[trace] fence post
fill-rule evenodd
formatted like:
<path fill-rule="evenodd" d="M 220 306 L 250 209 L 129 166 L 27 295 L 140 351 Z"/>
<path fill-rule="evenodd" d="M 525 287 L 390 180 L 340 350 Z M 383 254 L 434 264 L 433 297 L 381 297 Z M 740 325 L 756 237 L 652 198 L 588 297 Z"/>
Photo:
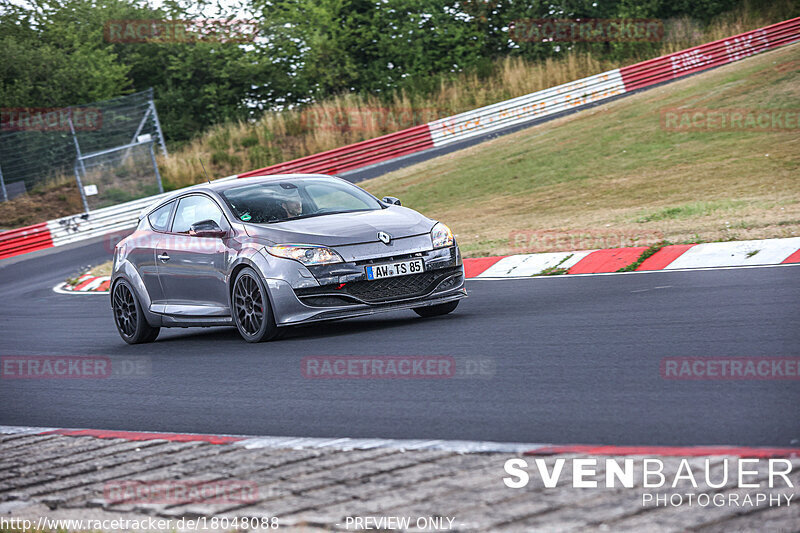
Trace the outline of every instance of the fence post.
<path fill-rule="evenodd" d="M 2 191 L 3 201 L 8 201 L 8 197 L 4 180 L 3 177 L 2 170 L 0 167 L 0 188 Z"/>
<path fill-rule="evenodd" d="M 73 167 L 76 179 L 76 182 L 81 196 L 82 202 L 84 206 L 85 212 L 88 213 L 89 209 L 87 199 L 82 184 L 77 165 L 76 163 Z"/>
<path fill-rule="evenodd" d="M 154 101 L 153 89 L 151 87 L 149 90 L 150 102 L 150 110 L 152 113 L 161 148 L 163 156 L 166 158 L 168 155 L 164 138 L 160 123 L 155 106 Z"/>
<path fill-rule="evenodd" d="M 83 174 L 86 175 L 86 172 L 81 153 L 80 148 L 72 120 L 72 107 L 68 107 L 68 120 L 77 155 L 77 163 L 79 163 Z M 90 211 L 86 197 L 76 163 L 74 167 L 77 185 L 79 189 L 86 214 Z"/>
<path fill-rule="evenodd" d="M 164 193 L 161 176 L 158 168 L 154 152 L 153 142 L 149 143 L 149 148 L 151 159 L 156 175 L 160 193 Z"/>
<path fill-rule="evenodd" d="M 130 144 L 133 144 L 137 142 L 137 139 L 147 121 L 148 116 L 152 111 L 152 107 L 148 106 L 147 110 L 144 115 L 138 126 L 136 131 L 133 135 L 132 140 L 131 138 Z M 130 155 L 130 148 L 126 150 L 124 157 L 123 155 L 123 160 L 126 160 Z"/>

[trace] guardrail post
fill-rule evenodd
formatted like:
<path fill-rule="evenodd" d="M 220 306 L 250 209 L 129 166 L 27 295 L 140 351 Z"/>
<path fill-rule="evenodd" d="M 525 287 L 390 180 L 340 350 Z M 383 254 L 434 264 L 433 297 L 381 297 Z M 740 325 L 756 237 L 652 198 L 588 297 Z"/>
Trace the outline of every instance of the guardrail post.
<path fill-rule="evenodd" d="M 83 188 L 82 183 L 76 163 L 73 168 L 75 173 L 76 181 L 81 197 L 85 212 L 88 213 L 89 209 L 87 199 Z"/>
<path fill-rule="evenodd" d="M 77 137 L 72 120 L 72 107 L 68 107 L 68 120 L 77 155 L 77 163 L 80 164 L 83 175 L 86 175 L 86 171 Z M 76 164 L 74 167 L 76 177 L 76 181 L 78 186 L 86 213 L 89 212 L 88 204 Z"/>
<path fill-rule="evenodd" d="M 3 177 L 2 170 L 0 167 L 0 188 L 2 192 L 3 200 L 4 201 L 8 201 L 8 197 L 4 180 Z"/>
<path fill-rule="evenodd" d="M 163 156 L 166 158 L 168 155 L 163 134 L 160 123 L 155 106 L 154 101 L 153 90 L 151 87 L 149 91 L 150 99 L 150 110 L 152 114 Z"/>
<path fill-rule="evenodd" d="M 151 159 L 155 172 L 159 188 L 159 192 L 162 193 L 164 192 L 161 176 L 158 167 L 154 152 L 153 142 L 149 143 L 149 148 Z"/>

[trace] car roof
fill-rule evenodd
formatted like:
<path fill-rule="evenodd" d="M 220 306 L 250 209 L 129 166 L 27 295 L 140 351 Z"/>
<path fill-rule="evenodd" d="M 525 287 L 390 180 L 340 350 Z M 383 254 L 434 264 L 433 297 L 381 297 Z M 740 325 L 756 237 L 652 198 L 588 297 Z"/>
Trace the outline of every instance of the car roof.
<path fill-rule="evenodd" d="M 219 192 L 244 185 L 282 181 L 290 181 L 296 179 L 315 178 L 340 179 L 334 176 L 319 174 L 271 174 L 273 175 L 258 176 L 213 182 L 209 184 L 204 184 L 207 189 Z"/>
<path fill-rule="evenodd" d="M 161 198 L 150 204 L 144 209 L 140 213 L 138 218 L 141 219 L 150 213 L 156 208 L 183 195 L 196 192 L 214 192 L 218 193 L 236 187 L 248 184 L 265 183 L 279 181 L 285 181 L 294 179 L 313 178 L 341 179 L 334 176 L 322 174 L 274 174 L 270 175 L 249 177 L 245 178 L 219 179 L 212 182 L 198 184 L 175 191 L 171 195 Z"/>

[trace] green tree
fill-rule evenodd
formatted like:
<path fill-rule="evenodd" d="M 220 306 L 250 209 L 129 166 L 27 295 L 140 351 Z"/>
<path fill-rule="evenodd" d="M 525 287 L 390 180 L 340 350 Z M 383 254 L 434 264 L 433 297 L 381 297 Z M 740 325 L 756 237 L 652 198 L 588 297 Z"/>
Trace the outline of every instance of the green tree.
<path fill-rule="evenodd" d="M 63 106 L 117 96 L 125 91 L 129 66 L 119 62 L 113 51 L 102 43 L 102 27 L 84 21 L 93 14 L 90 5 L 80 1 L 65 2 L 63 9 L 51 10 L 48 5 L 34 1 L 30 10 L 5 2 L 0 13 L 0 107 L 48 107 Z"/>

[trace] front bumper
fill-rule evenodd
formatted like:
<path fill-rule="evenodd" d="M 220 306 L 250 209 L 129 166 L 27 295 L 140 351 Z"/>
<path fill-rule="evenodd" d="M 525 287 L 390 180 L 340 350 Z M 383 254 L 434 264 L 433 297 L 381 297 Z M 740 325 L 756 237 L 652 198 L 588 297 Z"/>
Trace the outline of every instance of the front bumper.
<path fill-rule="evenodd" d="M 266 279 L 276 323 L 282 326 L 326 320 L 356 317 L 386 311 L 435 305 L 467 297 L 463 266 L 457 245 L 449 248 L 372 259 L 347 263 L 309 268 L 319 284 L 312 287 L 292 287 L 287 281 L 280 279 Z M 365 280 L 364 270 L 366 265 L 398 261 L 418 257 L 423 258 L 425 265 L 424 273 L 370 281 Z"/>

